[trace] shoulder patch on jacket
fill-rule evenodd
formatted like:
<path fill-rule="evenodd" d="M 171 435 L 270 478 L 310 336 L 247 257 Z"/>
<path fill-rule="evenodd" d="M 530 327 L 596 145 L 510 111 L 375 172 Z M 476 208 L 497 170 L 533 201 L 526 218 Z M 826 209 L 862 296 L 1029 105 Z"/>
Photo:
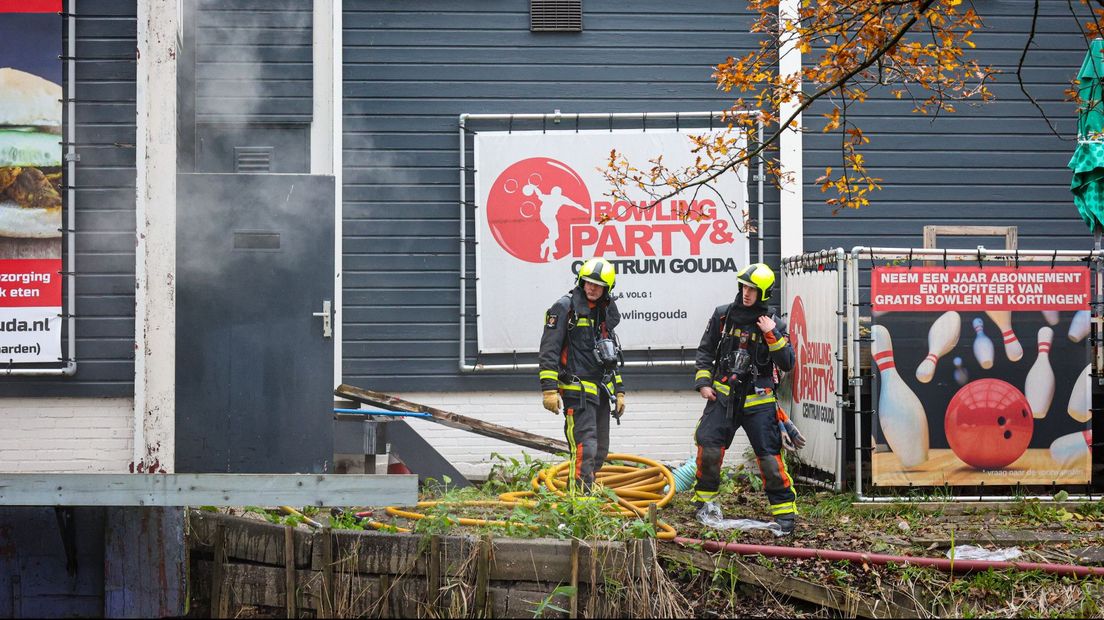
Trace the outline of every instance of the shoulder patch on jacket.
<path fill-rule="evenodd" d="M 556 328 L 558 321 L 558 316 L 551 312 L 546 312 L 545 325 L 545 329 L 552 329 Z"/>

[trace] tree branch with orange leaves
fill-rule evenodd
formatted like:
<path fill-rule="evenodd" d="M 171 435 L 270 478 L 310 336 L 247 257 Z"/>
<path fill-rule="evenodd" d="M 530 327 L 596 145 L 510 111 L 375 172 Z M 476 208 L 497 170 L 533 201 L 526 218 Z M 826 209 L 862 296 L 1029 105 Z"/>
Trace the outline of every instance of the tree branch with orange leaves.
<path fill-rule="evenodd" d="M 604 171 L 613 199 L 639 203 L 629 192 L 643 192 L 653 205 L 692 187 L 709 186 L 715 179 L 756 157 L 762 157 L 768 173 L 777 181 L 782 174 L 776 158 L 766 156 L 787 129 L 804 130 L 796 125 L 797 119 L 819 100 L 829 104 L 822 131 L 841 133 L 842 168 L 837 172 L 830 166 L 818 180 L 822 192 L 834 192 L 825 202 L 837 208 L 858 208 L 869 204 L 869 194 L 878 188 L 878 180 L 868 175 L 861 149 L 870 140 L 848 117 L 848 111 L 866 101 L 870 92 L 887 88 L 894 98 L 912 97 L 916 113 L 954 112 L 954 101 L 972 98 L 990 100 L 991 94 L 986 85 L 995 71 L 965 58 L 966 50 L 974 47 L 971 37 L 982 22 L 972 8 L 963 8 L 961 0 L 814 0 L 801 4 L 789 20 L 778 18 L 779 0 L 749 0 L 750 9 L 759 15 L 750 30 L 763 35 L 759 48 L 738 58 L 730 57 L 715 67 L 713 77 L 721 91 L 741 93 L 725 114 L 726 132 L 691 135 L 695 164 L 675 169 L 664 166 L 661 156 L 648 162 L 651 167 L 639 167 L 614 150 Z M 797 75 L 780 75 L 776 69 L 784 45 L 792 46 L 805 56 L 816 50 Z M 741 136 L 754 130 L 760 118 L 769 129 L 753 146 L 742 144 Z M 775 111 L 797 102 L 784 120 Z M 736 113 L 750 109 L 760 110 L 759 116 Z"/>

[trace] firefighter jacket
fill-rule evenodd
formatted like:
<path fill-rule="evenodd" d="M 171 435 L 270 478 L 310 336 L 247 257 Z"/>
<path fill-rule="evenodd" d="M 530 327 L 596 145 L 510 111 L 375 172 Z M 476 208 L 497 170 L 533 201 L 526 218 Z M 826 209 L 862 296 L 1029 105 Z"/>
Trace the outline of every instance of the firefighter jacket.
<path fill-rule="evenodd" d="M 694 389 L 710 386 L 720 395 L 728 396 L 736 383 L 731 376 L 724 376 L 725 369 L 721 359 L 728 351 L 738 349 L 741 336 L 747 334 L 747 347 L 751 363 L 755 368 L 752 374 L 754 378 L 747 390 L 747 400 L 742 404 L 747 407 L 774 401 L 774 390 L 779 378 L 775 371 L 789 372 L 795 364 L 795 354 L 789 342 L 785 324 L 782 319 L 767 311 L 776 323 L 775 329 L 765 335 L 754 322 L 744 325 L 725 325 L 731 304 L 725 304 L 716 308 L 712 314 L 697 350 L 695 361 L 696 371 Z M 721 346 L 725 332 L 732 339 Z"/>
<path fill-rule="evenodd" d="M 613 393 L 624 392 L 622 378 L 616 370 L 607 377 L 594 352 L 596 341 L 601 338 L 615 338 L 614 331 L 620 320 L 620 315 L 615 302 L 606 295 L 591 309 L 581 287 L 577 287 L 555 302 L 545 315 L 539 354 L 539 376 L 542 390 L 583 391 L 594 400 L 603 392 Z M 600 384 L 606 380 L 605 390 Z"/>

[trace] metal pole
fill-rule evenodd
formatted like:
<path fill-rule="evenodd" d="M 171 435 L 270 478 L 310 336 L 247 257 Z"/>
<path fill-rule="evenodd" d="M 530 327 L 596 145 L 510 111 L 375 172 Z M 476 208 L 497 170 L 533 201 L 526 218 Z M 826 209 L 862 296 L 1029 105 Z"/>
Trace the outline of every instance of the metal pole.
<path fill-rule="evenodd" d="M 459 248 L 460 258 L 459 281 L 459 368 L 461 372 L 475 370 L 474 366 L 467 365 L 466 360 L 466 202 L 466 147 L 465 132 L 467 115 L 461 114 L 459 118 L 459 127 L 458 131 L 460 152 L 459 181 L 460 194 L 459 199 Z"/>
<path fill-rule="evenodd" d="M 837 393 L 836 420 L 836 475 L 835 490 L 842 490 L 844 461 L 843 455 L 844 449 L 844 430 L 843 419 L 846 390 L 844 383 L 845 374 L 843 366 L 845 362 L 842 348 L 837 344 L 836 351 L 836 362 L 834 371 L 835 383 Z M 842 343 L 846 336 L 845 329 L 845 319 L 847 307 L 846 292 L 846 253 L 841 247 L 835 251 L 837 270 L 837 343 Z"/>
<path fill-rule="evenodd" d="M 643 118 L 643 113 L 583 113 L 573 114 L 569 112 L 560 111 L 559 113 L 484 114 L 466 114 L 460 115 L 470 121 L 495 121 L 512 119 L 516 121 L 553 119 L 558 116 L 562 118 L 570 117 L 582 120 L 633 120 Z M 743 116 L 761 113 L 753 109 L 735 112 L 727 111 L 655 112 L 647 112 L 648 119 L 673 119 L 677 117 L 681 119 L 707 119 L 711 117 L 718 118 L 726 114 L 731 115 Z"/>
<path fill-rule="evenodd" d="M 847 346 L 850 372 L 848 379 L 852 394 L 852 408 L 854 412 L 855 476 L 855 492 L 858 499 L 863 499 L 862 490 L 862 443 L 863 439 L 861 419 L 861 387 L 860 364 L 858 346 L 859 331 L 858 312 L 858 285 L 859 253 L 864 248 L 857 246 L 852 250 L 848 265 L 848 284 L 847 288 L 848 308 L 848 341 Z"/>
<path fill-rule="evenodd" d="M 762 263 L 764 259 L 764 223 L 763 219 L 764 203 L 764 160 L 763 153 L 761 150 L 758 157 L 758 192 L 757 197 L 758 207 L 757 224 L 758 246 L 758 262 Z M 758 125 L 757 130 L 758 134 L 757 139 L 761 145 L 764 134 L 764 125 L 762 116 L 760 115 L 758 121 Z"/>

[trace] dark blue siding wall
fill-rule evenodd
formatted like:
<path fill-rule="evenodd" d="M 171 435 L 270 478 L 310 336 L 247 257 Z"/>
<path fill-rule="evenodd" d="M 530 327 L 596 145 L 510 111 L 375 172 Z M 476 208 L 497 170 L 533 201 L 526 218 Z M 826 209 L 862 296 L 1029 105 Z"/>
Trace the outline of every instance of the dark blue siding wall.
<path fill-rule="evenodd" d="M 872 245 L 898 247 L 923 247 L 922 229 L 925 224 L 1018 226 L 1020 248 L 1088 249 L 1093 242 L 1070 199 L 1068 162 L 1074 148 L 1076 113 L 1075 105 L 1064 101 L 1063 91 L 1076 76 L 1087 47 L 1066 2 L 1041 2 L 1035 42 L 1029 51 L 1023 72 L 1025 84 L 1066 140 L 1053 136 L 1041 114 L 1020 91 L 1014 72 L 1030 31 L 1034 0 L 978 0 L 973 3 L 987 26 L 973 37 L 977 45 L 973 58 L 1003 71 L 992 88 L 997 100 L 987 104 L 958 104 L 957 112 L 936 118 L 911 113 L 912 102 L 895 100 L 888 91 L 857 107 L 852 117 L 872 140 L 865 150 L 871 175 L 883 178 L 883 189 L 872 196 L 873 206 L 833 216 L 814 181 L 829 166 L 840 166 L 839 137 L 822 134 L 824 105 L 804 117 L 811 130 L 805 139 L 805 249 L 810 250 L 836 246 Z M 1003 238 L 940 238 L 940 247 L 1003 247 Z"/>
<path fill-rule="evenodd" d="M 535 388 L 535 374 L 461 376 L 458 370 L 459 235 L 457 121 L 460 113 L 636 112 L 722 109 L 728 100 L 710 81 L 711 65 L 753 44 L 743 3 L 640 1 L 622 3 L 589 1 L 584 4 L 583 33 L 530 33 L 527 1 L 495 0 L 459 3 L 443 0 L 418 1 L 344 1 L 344 378 L 348 382 L 385 390 L 515 388 Z M 469 276 L 474 276 L 474 263 L 468 260 Z M 535 339 L 541 317 L 534 317 Z M 687 383 L 681 372 L 677 385 Z M 474 325 L 466 336 L 474 340 Z"/>
<path fill-rule="evenodd" d="M 76 169 L 76 205 L 77 377 L 60 379 L 0 378 L 0 395 L 128 396 L 133 394 L 135 199 L 135 93 L 136 5 L 134 0 L 98 0 L 80 2 L 77 8 L 76 117 L 77 150 L 81 157 Z"/>
<path fill-rule="evenodd" d="M 199 0 L 196 16 L 196 69 L 197 89 L 195 95 L 196 120 L 200 122 L 310 122 L 312 114 L 312 3 L 308 0 Z"/>

